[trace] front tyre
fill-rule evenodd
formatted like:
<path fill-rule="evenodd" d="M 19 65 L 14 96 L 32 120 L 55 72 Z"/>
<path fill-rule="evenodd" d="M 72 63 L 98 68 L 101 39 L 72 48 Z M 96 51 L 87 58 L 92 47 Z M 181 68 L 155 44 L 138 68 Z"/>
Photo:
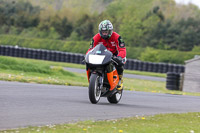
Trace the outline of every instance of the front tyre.
<path fill-rule="evenodd" d="M 108 95 L 107 100 L 111 103 L 117 104 L 121 99 L 123 90 L 120 91 L 122 92 L 118 93 L 118 92 L 111 96 L 109 96 Z"/>
<path fill-rule="evenodd" d="M 90 78 L 89 89 L 89 98 L 91 102 L 91 103 L 95 104 L 100 100 L 101 92 L 100 86 L 99 83 L 99 78 L 100 78 L 98 74 L 91 74 Z"/>

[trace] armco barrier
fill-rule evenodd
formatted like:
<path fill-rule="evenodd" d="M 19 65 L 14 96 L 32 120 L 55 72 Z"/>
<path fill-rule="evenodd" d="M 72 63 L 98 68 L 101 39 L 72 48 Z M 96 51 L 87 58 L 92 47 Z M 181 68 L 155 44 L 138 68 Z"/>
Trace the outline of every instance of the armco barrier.
<path fill-rule="evenodd" d="M 19 57 L 26 58 L 38 59 L 45 60 L 62 62 L 66 62 L 80 64 L 84 64 L 83 60 L 85 55 L 84 54 L 80 54 L 65 52 L 56 51 L 39 49 L 25 48 L 12 46 L 0 45 L 0 55 L 9 56 Z M 160 73 L 174 72 L 175 73 L 184 73 L 185 69 L 184 65 L 171 64 L 163 63 L 159 63 L 145 62 L 133 59 L 127 59 L 127 61 L 124 67 L 125 69 L 134 70 L 144 71 Z"/>

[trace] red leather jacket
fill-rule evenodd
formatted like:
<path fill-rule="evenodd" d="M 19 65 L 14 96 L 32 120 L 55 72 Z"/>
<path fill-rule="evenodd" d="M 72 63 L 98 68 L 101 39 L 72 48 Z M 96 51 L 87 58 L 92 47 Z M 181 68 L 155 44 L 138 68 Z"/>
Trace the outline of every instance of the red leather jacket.
<path fill-rule="evenodd" d="M 101 37 L 99 33 L 94 36 L 90 45 L 90 49 L 88 50 L 86 54 L 97 45 L 100 44 L 102 44 L 110 51 L 115 55 L 117 56 L 121 56 L 123 60 L 124 59 L 126 58 L 126 49 L 125 44 L 122 39 L 120 35 L 115 32 L 113 32 L 110 38 L 106 40 L 102 38 Z"/>

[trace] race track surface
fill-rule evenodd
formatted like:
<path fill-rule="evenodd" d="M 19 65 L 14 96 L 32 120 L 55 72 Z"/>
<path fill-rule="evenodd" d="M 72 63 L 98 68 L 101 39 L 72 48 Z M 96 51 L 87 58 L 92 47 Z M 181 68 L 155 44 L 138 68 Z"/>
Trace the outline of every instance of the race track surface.
<path fill-rule="evenodd" d="M 147 115 L 151 115 L 163 113 L 172 113 L 195 112 L 200 112 L 200 97 L 190 96 L 176 95 L 166 94 L 152 93 L 140 92 L 128 91 L 124 91 L 123 96 L 119 104 L 109 104 L 106 98 L 102 98 L 98 104 L 91 104 L 88 97 L 88 91 L 87 87 L 66 86 L 56 85 L 49 85 L 29 83 L 9 82 L 4 81 L 0 81 L 0 130 L 12 128 L 24 127 L 29 126 L 39 126 L 53 124 L 57 124 L 87 120 L 96 120 L 117 119 L 117 118 Z"/>

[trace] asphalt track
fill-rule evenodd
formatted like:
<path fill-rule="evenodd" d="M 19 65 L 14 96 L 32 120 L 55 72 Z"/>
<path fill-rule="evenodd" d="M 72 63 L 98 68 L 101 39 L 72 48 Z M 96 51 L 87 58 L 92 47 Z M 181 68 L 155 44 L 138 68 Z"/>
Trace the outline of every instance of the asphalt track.
<path fill-rule="evenodd" d="M 6 129 L 23 127 L 32 126 L 40 126 L 52 124 L 59 124 L 79 121 L 90 120 L 98 120 L 115 119 L 125 117 L 127 117 L 160 114 L 161 113 L 173 113 L 196 112 L 200 112 L 200 97 L 180 95 L 163 94 L 155 93 L 140 92 L 128 91 L 124 91 L 123 96 L 119 104 L 109 104 L 106 98 L 102 98 L 98 104 L 92 104 L 89 102 L 88 93 L 87 87 L 66 86 L 56 85 L 49 85 L 29 83 L 9 82 L 4 81 L 0 81 L 0 130 Z"/>

